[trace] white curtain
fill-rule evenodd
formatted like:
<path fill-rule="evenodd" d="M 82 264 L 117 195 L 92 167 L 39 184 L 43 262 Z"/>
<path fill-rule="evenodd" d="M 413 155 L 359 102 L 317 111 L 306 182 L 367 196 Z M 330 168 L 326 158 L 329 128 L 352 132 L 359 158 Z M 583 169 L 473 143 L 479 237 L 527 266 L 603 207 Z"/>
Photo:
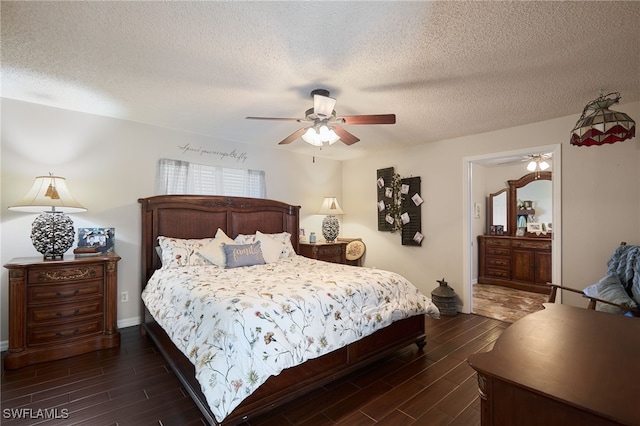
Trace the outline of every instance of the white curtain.
<path fill-rule="evenodd" d="M 185 161 L 166 159 L 159 159 L 156 183 L 156 194 L 163 194 L 225 195 L 258 198 L 266 198 L 266 191 L 265 172 L 257 170 L 226 168 L 222 167 L 190 163 Z"/>

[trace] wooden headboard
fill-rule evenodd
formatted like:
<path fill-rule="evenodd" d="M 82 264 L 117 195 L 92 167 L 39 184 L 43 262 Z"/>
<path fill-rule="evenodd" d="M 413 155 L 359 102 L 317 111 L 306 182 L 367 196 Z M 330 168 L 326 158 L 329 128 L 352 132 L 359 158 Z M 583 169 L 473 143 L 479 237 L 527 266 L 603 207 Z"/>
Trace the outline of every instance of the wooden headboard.
<path fill-rule="evenodd" d="M 160 267 L 160 260 L 156 252 L 157 240 L 158 236 L 162 236 L 186 239 L 196 239 L 214 236 L 218 228 L 222 229 L 229 237 L 234 238 L 239 234 L 253 234 L 258 230 L 264 233 L 290 232 L 293 248 L 298 252 L 299 248 L 299 214 L 300 206 L 294 206 L 278 201 L 263 199 L 221 196 L 166 195 L 138 199 L 142 208 L 142 270 L 142 285 L 143 289 L 154 271 Z"/>

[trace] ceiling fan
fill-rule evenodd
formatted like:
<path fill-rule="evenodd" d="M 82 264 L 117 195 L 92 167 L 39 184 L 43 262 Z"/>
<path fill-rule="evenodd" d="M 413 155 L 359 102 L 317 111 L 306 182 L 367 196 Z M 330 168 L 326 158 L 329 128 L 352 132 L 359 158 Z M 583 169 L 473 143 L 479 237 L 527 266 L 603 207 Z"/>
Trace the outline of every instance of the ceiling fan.
<path fill-rule="evenodd" d="M 247 117 L 245 119 L 295 121 L 302 123 L 308 123 L 309 125 L 299 129 L 278 143 L 281 144 L 288 144 L 300 137 L 307 142 L 316 146 L 321 146 L 325 143 L 332 144 L 340 140 L 347 145 L 351 145 L 361 140 L 343 128 L 339 124 L 350 125 L 389 124 L 395 124 L 396 120 L 395 114 L 359 115 L 337 116 L 334 107 L 337 99 L 329 97 L 329 91 L 324 89 L 316 89 L 311 92 L 314 101 L 313 108 L 306 110 L 304 118 L 253 117 Z"/>

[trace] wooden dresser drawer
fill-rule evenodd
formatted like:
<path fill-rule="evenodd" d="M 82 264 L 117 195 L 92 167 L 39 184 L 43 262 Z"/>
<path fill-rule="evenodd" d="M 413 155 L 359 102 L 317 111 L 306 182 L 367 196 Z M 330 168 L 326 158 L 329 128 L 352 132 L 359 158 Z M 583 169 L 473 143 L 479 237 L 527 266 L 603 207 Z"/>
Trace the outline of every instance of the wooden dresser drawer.
<path fill-rule="evenodd" d="M 510 241 L 509 239 L 499 238 L 493 238 L 487 237 L 485 241 L 487 248 L 492 247 L 510 247 Z"/>
<path fill-rule="evenodd" d="M 510 268 L 511 262 L 509 257 L 487 257 L 487 261 L 486 259 L 488 269 L 489 268 L 491 267 L 496 268 L 494 267 L 503 268 Z"/>
<path fill-rule="evenodd" d="M 28 309 L 28 325 L 36 325 L 58 321 L 67 322 L 102 314 L 103 310 L 103 298 L 94 298 L 96 299 L 69 303 L 62 303 L 53 305 L 49 304 L 45 304 L 38 306 L 34 306 Z"/>
<path fill-rule="evenodd" d="M 62 324 L 54 328 L 49 326 L 33 327 L 27 327 L 27 339 L 28 345 L 35 345 L 57 343 L 62 343 L 69 340 L 77 339 L 96 334 L 102 333 L 103 329 L 103 316 L 99 315 L 91 319 L 72 322 Z"/>
<path fill-rule="evenodd" d="M 486 272 L 486 276 L 490 277 L 499 278 L 509 279 L 511 278 L 510 273 L 511 272 L 507 269 L 506 269 L 487 268 Z"/>
<path fill-rule="evenodd" d="M 530 239 L 526 240 L 514 240 L 511 247 L 518 248 L 530 249 L 539 250 L 551 250 L 551 240 L 547 239 L 533 240 Z"/>
<path fill-rule="evenodd" d="M 28 286 L 28 296 L 29 304 L 40 303 L 59 303 L 80 298 L 99 296 L 103 295 L 103 281 L 93 281 L 67 284 L 47 285 L 36 285 Z"/>
<path fill-rule="evenodd" d="M 509 248 L 507 247 L 487 247 L 486 252 L 487 255 L 494 256 L 510 256 L 511 252 Z"/>
<path fill-rule="evenodd" d="M 94 264 L 92 265 L 85 265 L 74 267 L 64 267 L 41 269 L 30 269 L 28 273 L 28 284 L 80 281 L 95 279 L 102 279 L 104 271 L 104 266 L 101 264 Z"/>

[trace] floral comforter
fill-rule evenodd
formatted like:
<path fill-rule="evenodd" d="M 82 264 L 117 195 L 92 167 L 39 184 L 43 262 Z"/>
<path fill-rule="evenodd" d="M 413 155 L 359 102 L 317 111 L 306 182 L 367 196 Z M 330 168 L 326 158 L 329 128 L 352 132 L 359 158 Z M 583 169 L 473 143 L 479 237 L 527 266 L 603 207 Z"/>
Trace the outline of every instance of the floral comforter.
<path fill-rule="evenodd" d="M 402 276 L 388 271 L 328 263 L 297 256 L 269 264 L 227 269 L 211 266 L 190 266 L 156 271 L 142 293 L 142 298 L 150 312 L 176 345 L 194 364 L 198 381 L 217 420 L 221 421 L 239 404 L 271 376 L 279 374 L 282 370 L 327 353 L 367 336 L 397 320 L 423 313 L 438 317 L 438 308 Z"/>

